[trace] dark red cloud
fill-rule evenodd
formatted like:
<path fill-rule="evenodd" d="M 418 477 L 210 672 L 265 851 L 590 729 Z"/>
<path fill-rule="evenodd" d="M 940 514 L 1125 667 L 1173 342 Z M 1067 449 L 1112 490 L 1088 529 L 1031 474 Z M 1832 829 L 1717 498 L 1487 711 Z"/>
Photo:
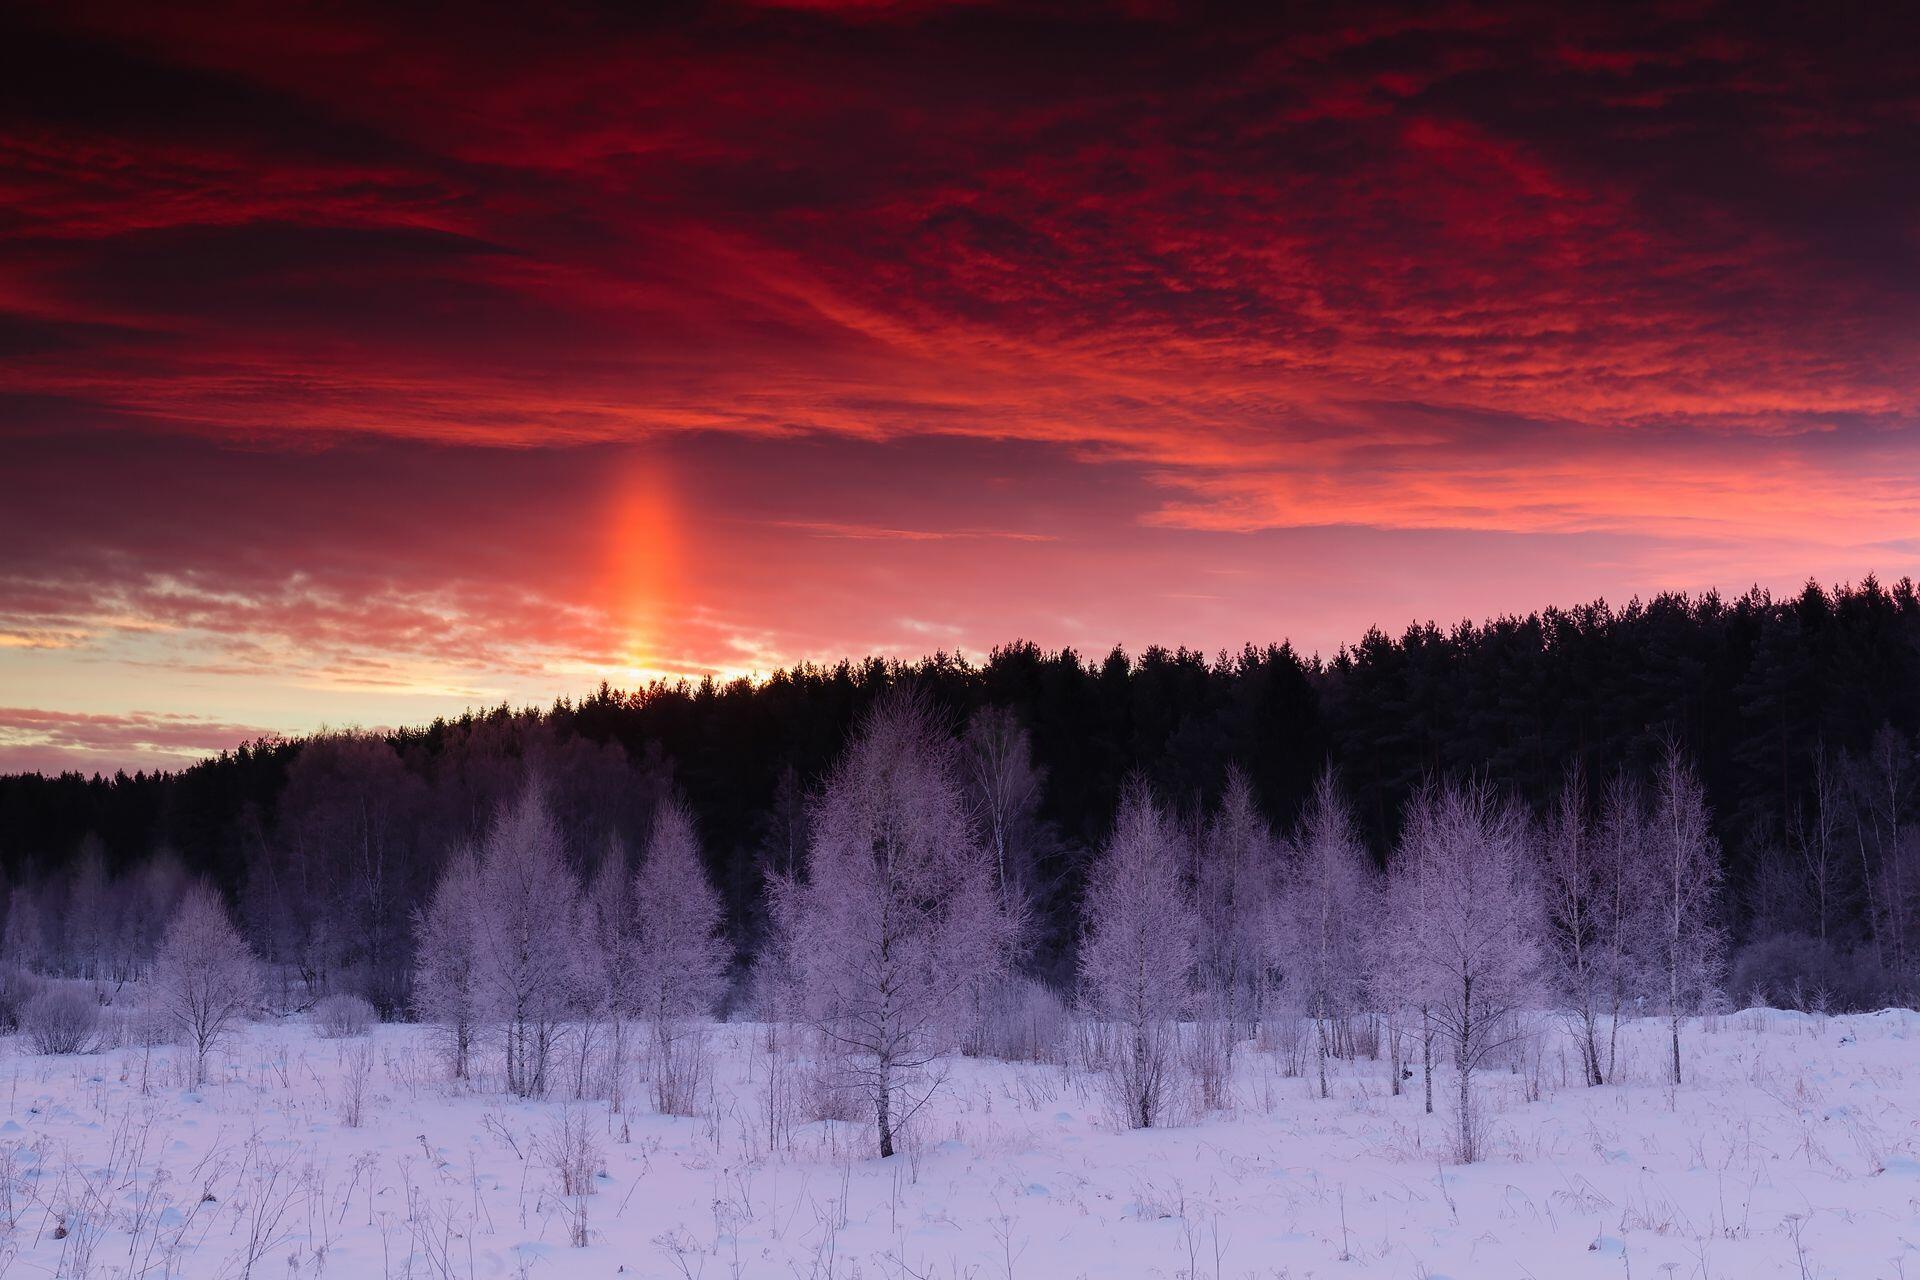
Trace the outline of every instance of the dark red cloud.
<path fill-rule="evenodd" d="M 1149 5 L 1093 20 L 1052 6 L 905 4 L 553 9 L 535 21 L 493 10 L 75 5 L 14 12 L 0 32 L 0 448 L 6 449 L 0 676 L 66 699 L 87 671 L 155 673 L 185 707 L 243 677 L 479 698 L 622 670 L 747 670 L 798 657 L 1000 640 L 1233 643 L 1288 632 L 1324 647 L 1361 626 L 1608 592 L 1908 571 L 1915 509 L 1920 173 L 1907 159 L 1920 108 L 1909 23 L 1895 11 L 1687 4 L 1562 13 L 1530 5 L 1351 6 L 1233 18 Z"/>

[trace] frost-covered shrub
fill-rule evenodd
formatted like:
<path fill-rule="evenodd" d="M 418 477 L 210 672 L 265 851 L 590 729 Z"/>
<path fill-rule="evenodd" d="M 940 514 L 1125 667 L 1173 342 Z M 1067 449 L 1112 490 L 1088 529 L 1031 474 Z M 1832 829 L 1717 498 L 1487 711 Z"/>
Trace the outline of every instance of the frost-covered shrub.
<path fill-rule="evenodd" d="M 369 1043 L 340 1048 L 338 1058 L 341 1069 L 341 1093 L 338 1114 L 343 1124 L 350 1128 L 360 1128 L 364 1121 L 374 1058 L 373 1048 Z"/>
<path fill-rule="evenodd" d="M 1196 1092 L 1199 1108 L 1209 1111 L 1228 1109 L 1233 1105 L 1231 1083 L 1237 1038 L 1232 1023 L 1224 1017 L 1215 1016 L 1200 1018 L 1185 1026 L 1181 1038 L 1181 1053 L 1184 1069 Z"/>
<path fill-rule="evenodd" d="M 604 1157 L 595 1138 L 591 1115 L 584 1108 L 570 1107 L 562 1109 L 545 1132 L 534 1136 L 534 1146 L 539 1159 L 552 1170 L 556 1190 L 563 1196 L 581 1196 L 594 1194 L 597 1190 L 596 1175 L 604 1166 Z"/>
<path fill-rule="evenodd" d="M 554 1187 L 559 1193 L 571 1247 L 584 1248 L 590 1243 L 587 1198 L 595 1193 L 599 1176 L 604 1173 L 604 1160 L 594 1136 L 592 1122 L 585 1110 L 570 1108 L 560 1113 L 549 1132 L 534 1139 L 536 1155 L 552 1169 Z"/>
<path fill-rule="evenodd" d="M 357 995 L 349 994 L 335 994 L 323 998 L 314 1005 L 312 1012 L 313 1024 L 323 1038 L 336 1039 L 366 1035 L 377 1018 L 375 1009 L 369 1001 Z"/>
<path fill-rule="evenodd" d="M 171 1019 L 164 1011 L 148 1005 L 127 1003 L 123 1001 L 102 1009 L 95 1041 L 101 1050 L 131 1047 L 150 1048 L 172 1041 L 174 1029 Z"/>
<path fill-rule="evenodd" d="M 47 1055 L 61 1055 L 87 1052 L 92 1048 L 100 1018 L 99 1004 L 87 991 L 72 986 L 48 985 L 31 998 L 21 1007 L 19 1015 L 21 1028 L 36 1053 Z"/>
<path fill-rule="evenodd" d="M 1064 999 L 1048 985 L 1025 976 L 1014 976 L 992 990 L 980 1039 L 981 1054 L 1005 1061 L 1020 1061 L 1064 1065 L 1068 1060 L 1073 1037 L 1071 1013 Z"/>
<path fill-rule="evenodd" d="M 699 1115 L 699 1094 L 712 1075 L 712 1056 L 704 1028 L 692 1026 L 673 1038 L 658 1042 L 651 1063 L 654 1106 L 661 1115 L 690 1116 Z"/>
<path fill-rule="evenodd" d="M 1305 1073 L 1307 1057 L 1313 1037 L 1309 1035 L 1310 1023 L 1297 1005 L 1276 1003 L 1267 1012 L 1256 1031 L 1256 1048 L 1273 1056 L 1283 1076 L 1296 1079 Z"/>
<path fill-rule="evenodd" d="M 852 1069 L 845 1049 L 825 1035 L 816 1034 L 811 1051 L 800 1062 L 792 1101 L 796 1117 L 803 1123 L 818 1121 L 852 1121 L 862 1118 L 865 1113 L 861 1083 Z"/>

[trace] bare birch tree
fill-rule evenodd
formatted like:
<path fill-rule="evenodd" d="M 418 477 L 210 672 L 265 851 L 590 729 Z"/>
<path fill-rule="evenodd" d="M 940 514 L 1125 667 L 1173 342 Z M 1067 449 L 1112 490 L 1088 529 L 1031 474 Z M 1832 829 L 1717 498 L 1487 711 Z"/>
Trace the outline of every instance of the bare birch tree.
<path fill-rule="evenodd" d="M 1024 912 L 1033 887 L 1026 843 L 1042 786 L 1042 772 L 1033 764 L 1029 734 L 1011 708 L 991 706 L 978 709 L 967 724 L 962 755 L 983 838 L 992 854 L 995 884 L 1005 910 L 1014 917 Z"/>
<path fill-rule="evenodd" d="M 1878 963 L 1899 984 L 1910 976 L 1909 937 L 1914 915 L 1913 832 L 1902 819 L 1911 808 L 1914 776 L 1912 747 L 1891 725 L 1881 727 L 1865 755 L 1850 772 L 1854 815 L 1853 832 L 1867 897 L 1868 920 Z"/>
<path fill-rule="evenodd" d="M 1607 1046 L 1604 1062 L 1599 1063 L 1603 1082 L 1616 1079 L 1618 1034 L 1629 1003 L 1645 997 L 1650 979 L 1648 913 L 1653 909 L 1655 872 L 1647 832 L 1649 818 L 1644 790 L 1624 769 L 1609 781 L 1596 834 L 1599 881 L 1598 911 L 1593 918 L 1600 947 L 1598 958 L 1607 1029 Z"/>
<path fill-rule="evenodd" d="M 1588 1085 L 1601 1085 L 1612 1077 L 1618 1026 L 1624 1004 L 1637 987 L 1639 943 L 1647 883 L 1644 825 L 1638 789 L 1622 774 L 1609 785 L 1601 821 L 1594 821 L 1582 772 L 1570 770 L 1546 823 L 1542 846 L 1543 887 L 1548 925 L 1546 940 L 1551 982 L 1564 1007 L 1564 1015 L 1581 1055 L 1583 1076 Z"/>
<path fill-rule="evenodd" d="M 1847 905 L 1852 860 L 1842 846 L 1843 778 L 1824 743 L 1816 742 L 1811 751 L 1813 788 L 1809 798 L 1796 807 L 1791 832 L 1811 900 L 1814 919 L 1814 935 L 1824 950 L 1832 947 L 1831 926 Z"/>
<path fill-rule="evenodd" d="M 1669 740 L 1657 770 L 1654 811 L 1647 834 L 1652 874 L 1649 879 L 1653 909 L 1648 922 L 1648 950 L 1660 975 L 1671 1040 L 1670 1081 L 1677 1086 L 1682 1080 L 1680 1034 L 1683 1017 L 1701 1008 L 1718 988 L 1724 963 L 1725 937 L 1719 921 L 1719 892 L 1723 874 L 1718 843 L 1711 830 L 1709 814 L 1700 782 L 1678 743 Z"/>

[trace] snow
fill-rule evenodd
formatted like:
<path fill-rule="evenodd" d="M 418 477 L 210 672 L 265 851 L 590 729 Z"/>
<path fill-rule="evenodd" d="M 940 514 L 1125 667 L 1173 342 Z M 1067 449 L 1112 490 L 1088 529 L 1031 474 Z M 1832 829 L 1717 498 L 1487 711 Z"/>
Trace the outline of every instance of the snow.
<path fill-rule="evenodd" d="M 303 1023 L 252 1025 L 221 1054 L 209 1085 L 188 1091 L 173 1048 L 127 1049 L 81 1057 L 32 1058 L 16 1043 L 0 1065 L 0 1271 L 9 1276 L 668 1277 L 1260 1277 L 1408 1276 L 1434 1280 L 1920 1275 L 1920 1068 L 1909 1010 L 1833 1018 L 1756 1009 L 1687 1025 L 1685 1086 L 1659 1084 L 1664 1026 L 1637 1022 L 1622 1031 L 1627 1084 L 1586 1089 L 1550 1048 L 1543 1100 L 1529 1103 L 1526 1078 L 1502 1071 L 1480 1077 L 1491 1125 L 1483 1163 L 1449 1165 L 1446 1114 L 1422 1115 L 1418 1078 L 1396 1099 L 1383 1062 L 1342 1063 L 1330 1102 L 1249 1043 L 1238 1052 L 1234 1108 L 1154 1131 L 1115 1131 L 1098 1080 L 1078 1068 L 949 1059 L 946 1085 L 895 1160 L 870 1158 L 871 1128 L 841 1121 L 801 1125 L 791 1146 L 769 1150 L 761 1029 L 719 1025 L 712 1093 L 702 1117 L 610 1116 L 603 1102 L 523 1101 L 446 1082 L 418 1027 L 378 1027 L 362 1128 L 344 1124 L 352 1058 L 369 1040 L 321 1040 Z M 590 1195 L 560 1195 L 553 1149 L 566 1117 L 587 1117 L 594 1144 Z M 583 1214 L 587 1247 L 570 1245 Z"/>

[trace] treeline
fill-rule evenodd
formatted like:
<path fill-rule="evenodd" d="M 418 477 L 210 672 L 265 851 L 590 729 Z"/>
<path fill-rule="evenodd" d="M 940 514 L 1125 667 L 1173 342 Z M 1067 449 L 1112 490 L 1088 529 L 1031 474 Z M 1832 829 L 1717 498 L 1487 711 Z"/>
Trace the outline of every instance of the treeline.
<path fill-rule="evenodd" d="M 1716 909 L 1733 942 L 1734 993 L 1850 1005 L 1907 997 L 1916 975 L 1909 939 L 1920 899 L 1920 814 L 1913 784 L 1920 705 L 1920 600 L 1908 580 L 1888 588 L 1873 582 L 1776 599 L 1666 596 L 1616 609 L 1603 604 L 1366 638 L 1324 662 L 1280 646 L 1215 656 L 1157 649 L 1096 660 L 1014 643 L 976 664 L 951 657 L 796 668 L 759 683 L 658 685 L 518 712 L 504 708 L 389 734 L 341 733 L 247 745 L 174 775 L 0 777 L 0 868 L 7 878 L 5 948 L 38 971 L 101 978 L 136 972 L 154 944 L 151 923 L 103 928 L 101 920 L 145 921 L 191 877 L 206 874 L 228 894 L 247 938 L 291 991 L 363 993 L 389 1014 L 412 1007 L 416 915 L 456 850 L 480 847 L 499 808 L 537 776 L 576 876 L 585 880 L 612 848 L 637 863 L 667 800 L 683 799 L 701 835 L 700 858 L 721 895 L 738 974 L 765 947 L 770 883 L 805 872 L 816 798 L 856 719 L 886 689 L 908 682 L 923 690 L 963 749 L 971 803 L 1003 878 L 1011 866 L 1032 897 L 1024 967 L 1065 989 L 1075 973 L 1090 856 L 1108 843 L 1128 778 L 1148 786 L 1197 861 L 1235 766 L 1261 822 L 1294 830 L 1326 765 L 1336 769 L 1362 846 L 1379 866 L 1401 840 L 1409 803 L 1427 779 L 1487 779 L 1543 823 L 1573 766 L 1588 778 L 1651 781 L 1670 739 L 1698 769 L 1724 882 Z"/>

